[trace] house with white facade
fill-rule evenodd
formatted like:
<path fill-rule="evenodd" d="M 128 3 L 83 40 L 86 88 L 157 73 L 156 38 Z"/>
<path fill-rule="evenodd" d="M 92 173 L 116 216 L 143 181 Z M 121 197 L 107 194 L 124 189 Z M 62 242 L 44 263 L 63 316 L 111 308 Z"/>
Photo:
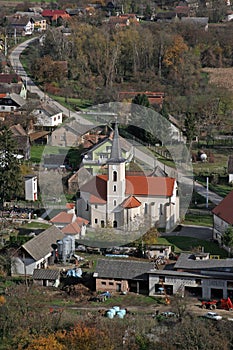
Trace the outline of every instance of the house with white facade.
<path fill-rule="evenodd" d="M 25 200 L 34 201 L 36 201 L 38 197 L 37 190 L 37 176 L 33 175 L 27 175 L 24 177 L 25 181 Z"/>
<path fill-rule="evenodd" d="M 57 244 L 57 241 L 62 240 L 66 236 L 60 229 L 53 225 L 21 246 L 19 250 L 17 250 L 11 260 L 11 275 L 25 275 L 32 276 L 35 269 L 45 269 L 54 264 L 55 256 L 56 253 L 52 245 Z"/>
<path fill-rule="evenodd" d="M 219 242 L 221 243 L 222 239 L 222 237 L 226 231 L 228 227 L 233 225 L 233 191 L 232 191 L 212 210 L 213 216 L 213 239 L 215 239 Z"/>
<path fill-rule="evenodd" d="M 92 228 L 106 227 L 110 227 L 122 229 L 129 231 L 137 230 L 141 224 L 146 223 L 151 226 L 161 227 L 169 230 L 174 227 L 179 220 L 179 200 L 177 183 L 175 178 L 167 177 L 158 177 L 139 175 L 126 175 L 126 160 L 122 155 L 120 144 L 120 138 L 118 132 L 118 127 L 116 122 L 114 136 L 112 142 L 111 153 L 106 162 L 107 168 L 107 174 L 93 176 L 92 179 L 80 187 L 80 197 L 77 203 L 77 211 L 80 216 L 88 220 Z"/>
<path fill-rule="evenodd" d="M 32 116 L 36 118 L 35 126 L 50 127 L 55 127 L 62 123 L 63 118 L 62 111 L 54 104 L 51 102 L 47 101 L 43 103 L 42 102 L 40 106 L 31 112 Z"/>

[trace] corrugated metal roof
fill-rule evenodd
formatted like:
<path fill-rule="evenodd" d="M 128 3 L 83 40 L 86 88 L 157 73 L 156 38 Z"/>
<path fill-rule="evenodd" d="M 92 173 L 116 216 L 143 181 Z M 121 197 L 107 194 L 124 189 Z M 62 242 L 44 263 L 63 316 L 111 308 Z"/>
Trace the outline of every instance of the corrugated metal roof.
<path fill-rule="evenodd" d="M 22 244 L 22 248 L 26 250 L 31 257 L 37 261 L 41 259 L 42 259 L 52 251 L 52 249 L 51 245 L 64 238 L 66 236 L 65 235 L 60 229 L 55 226 L 52 226 L 27 242 L 23 245 Z"/>
<path fill-rule="evenodd" d="M 98 274 L 98 278 L 110 278 L 129 279 L 142 280 L 147 279 L 146 273 L 152 269 L 154 265 L 150 262 L 122 260 L 99 259 L 97 262 L 95 273 Z"/>
<path fill-rule="evenodd" d="M 32 276 L 34 280 L 54 280 L 58 279 L 60 275 L 60 271 L 57 269 L 34 269 L 33 274 L 33 276 Z"/>

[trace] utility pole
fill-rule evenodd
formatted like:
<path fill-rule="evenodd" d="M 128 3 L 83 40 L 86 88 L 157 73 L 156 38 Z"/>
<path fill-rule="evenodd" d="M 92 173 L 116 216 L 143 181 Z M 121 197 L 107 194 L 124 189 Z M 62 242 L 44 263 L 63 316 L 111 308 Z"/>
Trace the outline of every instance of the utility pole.
<path fill-rule="evenodd" d="M 206 207 L 208 210 L 208 204 L 209 190 L 209 177 L 207 177 L 206 180 Z"/>

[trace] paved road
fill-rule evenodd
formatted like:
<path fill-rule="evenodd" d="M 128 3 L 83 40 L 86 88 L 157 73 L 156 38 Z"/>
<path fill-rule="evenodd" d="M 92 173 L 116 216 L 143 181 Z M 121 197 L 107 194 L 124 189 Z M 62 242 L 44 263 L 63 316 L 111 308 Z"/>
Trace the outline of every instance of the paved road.
<path fill-rule="evenodd" d="M 26 82 L 27 90 L 32 93 L 37 94 L 40 99 L 43 100 L 52 101 L 62 112 L 65 116 L 70 117 L 75 117 L 78 122 L 85 125 L 91 125 L 90 121 L 89 121 L 85 119 L 79 114 L 72 111 L 61 105 L 57 102 L 53 100 L 35 85 L 31 78 L 27 76 L 27 74 L 22 65 L 20 61 L 20 57 L 21 53 L 25 50 L 28 45 L 34 42 L 38 42 L 38 38 L 31 38 L 26 41 L 18 45 L 11 53 L 9 57 L 10 59 L 11 64 L 15 72 L 22 77 L 22 79 Z"/>
<path fill-rule="evenodd" d="M 207 227 L 191 225 L 182 225 L 181 230 L 179 231 L 174 231 L 169 233 L 165 233 L 161 236 L 180 236 L 191 237 L 206 240 L 212 240 L 213 236 L 211 227 Z"/>

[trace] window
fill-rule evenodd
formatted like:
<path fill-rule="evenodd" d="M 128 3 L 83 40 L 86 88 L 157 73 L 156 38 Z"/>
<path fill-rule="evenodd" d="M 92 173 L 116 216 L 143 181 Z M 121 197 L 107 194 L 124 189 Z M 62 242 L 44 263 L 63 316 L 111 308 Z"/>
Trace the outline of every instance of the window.
<path fill-rule="evenodd" d="M 86 211 L 89 211 L 89 205 L 87 201 Z"/>
<path fill-rule="evenodd" d="M 160 215 L 163 215 L 163 206 L 164 205 L 160 204 L 160 209 L 159 207 L 160 213 Z"/>
<path fill-rule="evenodd" d="M 116 182 L 117 180 L 117 172 L 115 170 L 113 173 L 113 181 Z"/>
<path fill-rule="evenodd" d="M 56 121 L 56 117 L 54 117 L 54 123 Z"/>
<path fill-rule="evenodd" d="M 106 285 L 106 282 L 105 281 L 101 281 L 101 285 Z"/>
<path fill-rule="evenodd" d="M 148 214 L 148 205 L 149 204 L 145 203 L 145 209 L 144 207 L 145 215 Z"/>
<path fill-rule="evenodd" d="M 99 223 L 98 222 L 98 219 L 96 217 L 95 219 L 95 224 Z"/>
<path fill-rule="evenodd" d="M 98 209 L 98 205 L 95 205 L 95 209 Z"/>
<path fill-rule="evenodd" d="M 114 185 L 113 190 L 115 193 L 116 191 L 116 185 Z"/>
<path fill-rule="evenodd" d="M 109 285 L 113 286 L 115 284 L 113 282 L 109 282 Z"/>
<path fill-rule="evenodd" d="M 117 201 L 115 199 L 113 202 L 114 207 L 115 206 L 117 205 Z"/>
<path fill-rule="evenodd" d="M 101 226 L 103 229 L 105 225 L 104 220 L 101 220 Z"/>

